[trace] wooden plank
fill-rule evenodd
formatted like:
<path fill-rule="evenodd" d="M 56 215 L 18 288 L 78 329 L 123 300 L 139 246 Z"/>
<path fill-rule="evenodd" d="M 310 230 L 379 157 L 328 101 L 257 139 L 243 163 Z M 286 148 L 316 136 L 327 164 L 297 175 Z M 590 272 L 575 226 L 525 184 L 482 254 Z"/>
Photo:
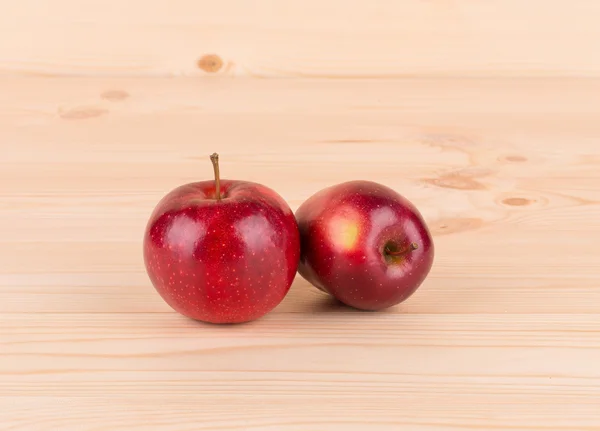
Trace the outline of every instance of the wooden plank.
<path fill-rule="evenodd" d="M 0 78 L 0 414 L 2 426 L 13 431 L 151 430 L 155 431 L 230 430 L 324 431 L 375 430 L 457 431 L 466 429 L 590 431 L 600 428 L 600 374 L 599 261 L 600 171 L 600 79 L 467 79 L 335 80 L 174 79 L 9 77 Z M 219 327 L 194 323 L 172 312 L 151 288 L 143 267 L 140 241 L 147 217 L 158 199 L 174 186 L 212 176 L 208 154 L 220 152 L 222 175 L 266 183 L 285 197 L 293 208 L 323 186 L 360 177 L 390 185 L 416 203 L 432 229 L 437 250 L 433 271 L 418 292 L 402 305 L 380 313 L 360 313 L 337 305 L 298 276 L 289 295 L 271 315 L 247 325 Z"/>
<path fill-rule="evenodd" d="M 216 73 L 233 76 L 346 78 L 353 77 L 462 76 L 599 76 L 600 68 L 597 48 L 600 41 L 600 3 L 595 0 L 485 0 L 393 0 L 349 2 L 341 0 L 300 0 L 283 2 L 271 0 L 157 0 L 153 1 L 81 0 L 20 0 L 3 4 L 0 10 L 0 72 L 57 75 L 93 75 L 204 76 Z"/>

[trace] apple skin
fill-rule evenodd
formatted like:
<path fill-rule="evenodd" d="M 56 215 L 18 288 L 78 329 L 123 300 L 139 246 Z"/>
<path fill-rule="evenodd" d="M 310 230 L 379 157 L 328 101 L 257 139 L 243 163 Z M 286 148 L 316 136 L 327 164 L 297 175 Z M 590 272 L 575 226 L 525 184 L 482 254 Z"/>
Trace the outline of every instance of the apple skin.
<path fill-rule="evenodd" d="M 301 204 L 295 213 L 301 236 L 301 255 L 298 271 L 301 276 L 317 288 L 331 295 L 343 303 L 356 309 L 376 311 L 385 309 L 403 302 L 417 290 L 429 273 L 434 259 L 434 246 L 431 235 L 422 216 L 412 203 L 395 191 L 386 186 L 370 181 L 349 181 L 326 188 L 314 194 Z"/>
<path fill-rule="evenodd" d="M 287 294 L 297 271 L 300 251 L 299 233 L 293 212 L 282 198 L 269 187 L 246 181 L 220 180 L 220 200 L 216 199 L 215 181 L 206 181 L 186 184 L 176 188 L 163 197 L 152 213 L 145 230 L 143 245 L 145 267 L 152 284 L 166 303 L 179 313 L 192 319 L 213 323 L 242 323 L 260 318 L 277 306 Z"/>

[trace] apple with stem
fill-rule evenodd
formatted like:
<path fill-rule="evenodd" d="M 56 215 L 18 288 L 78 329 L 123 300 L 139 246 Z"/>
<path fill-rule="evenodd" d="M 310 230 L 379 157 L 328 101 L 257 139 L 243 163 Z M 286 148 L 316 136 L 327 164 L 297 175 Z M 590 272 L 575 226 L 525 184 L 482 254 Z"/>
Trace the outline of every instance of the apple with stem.
<path fill-rule="evenodd" d="M 426 278 L 432 266 L 434 257 L 434 247 L 431 235 L 422 216 L 413 204 L 391 188 L 371 181 L 349 181 L 326 188 L 312 195 L 295 211 L 301 237 L 301 255 L 298 271 L 300 275 L 316 287 L 352 307 L 364 310 L 381 310 L 403 302 L 413 294 Z"/>
<path fill-rule="evenodd" d="M 299 232 L 293 212 L 283 198 L 270 188 L 250 181 L 220 179 L 218 156 L 216 153 L 210 156 L 213 165 L 214 179 L 181 185 L 165 195 L 155 207 L 146 226 L 143 243 L 143 255 L 147 273 L 154 287 L 167 304 L 179 313 L 192 319 L 213 323 L 241 323 L 261 318 L 277 306 L 287 294 L 297 271 L 300 252 Z"/>

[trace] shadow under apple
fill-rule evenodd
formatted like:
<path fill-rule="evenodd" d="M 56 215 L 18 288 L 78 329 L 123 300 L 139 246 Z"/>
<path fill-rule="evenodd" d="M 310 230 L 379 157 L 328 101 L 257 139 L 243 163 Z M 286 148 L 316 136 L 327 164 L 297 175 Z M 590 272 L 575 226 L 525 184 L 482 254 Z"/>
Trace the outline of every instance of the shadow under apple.
<path fill-rule="evenodd" d="M 401 304 L 382 310 L 373 311 L 371 310 L 363 310 L 347 305 L 331 295 L 323 294 L 318 296 L 317 300 L 313 306 L 313 311 L 316 313 L 351 313 L 359 315 L 362 314 L 371 316 L 381 314 L 389 314 L 398 313 L 400 310 Z"/>

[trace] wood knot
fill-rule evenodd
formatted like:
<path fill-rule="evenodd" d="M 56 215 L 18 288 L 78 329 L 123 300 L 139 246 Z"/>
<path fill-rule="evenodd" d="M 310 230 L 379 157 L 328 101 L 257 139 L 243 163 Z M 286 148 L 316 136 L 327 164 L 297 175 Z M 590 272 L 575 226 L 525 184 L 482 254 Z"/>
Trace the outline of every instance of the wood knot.
<path fill-rule="evenodd" d="M 507 207 L 516 208 L 541 208 L 547 206 L 549 203 L 549 199 L 542 195 L 530 195 L 526 193 L 513 192 L 500 195 L 495 198 L 495 201 L 498 205 Z"/>
<path fill-rule="evenodd" d="M 502 161 L 510 163 L 522 163 L 527 161 L 528 160 L 526 157 L 519 155 L 507 155 L 505 156 L 497 158 L 499 159 L 497 160 Z"/>
<path fill-rule="evenodd" d="M 107 100 L 111 102 L 115 102 L 122 101 L 126 99 L 130 96 L 126 91 L 122 90 L 107 90 L 100 95 L 101 98 Z"/>
<path fill-rule="evenodd" d="M 223 61 L 218 55 L 212 54 L 208 54 L 203 56 L 198 60 L 197 64 L 199 68 L 205 72 L 210 73 L 215 73 L 222 69 L 223 65 Z"/>
<path fill-rule="evenodd" d="M 506 198 L 502 200 L 502 203 L 506 205 L 513 206 L 525 206 L 535 202 L 532 200 L 520 197 L 509 197 L 511 198 Z"/>
<path fill-rule="evenodd" d="M 487 189 L 485 185 L 475 178 L 481 178 L 491 174 L 490 170 L 479 168 L 466 168 L 461 170 L 444 174 L 437 178 L 430 178 L 422 180 L 425 182 L 439 187 L 462 190 L 480 190 Z"/>
<path fill-rule="evenodd" d="M 87 119 L 101 116 L 107 114 L 109 111 L 105 109 L 94 107 L 77 107 L 66 110 L 59 110 L 58 115 L 62 118 L 68 120 L 74 120 Z"/>

